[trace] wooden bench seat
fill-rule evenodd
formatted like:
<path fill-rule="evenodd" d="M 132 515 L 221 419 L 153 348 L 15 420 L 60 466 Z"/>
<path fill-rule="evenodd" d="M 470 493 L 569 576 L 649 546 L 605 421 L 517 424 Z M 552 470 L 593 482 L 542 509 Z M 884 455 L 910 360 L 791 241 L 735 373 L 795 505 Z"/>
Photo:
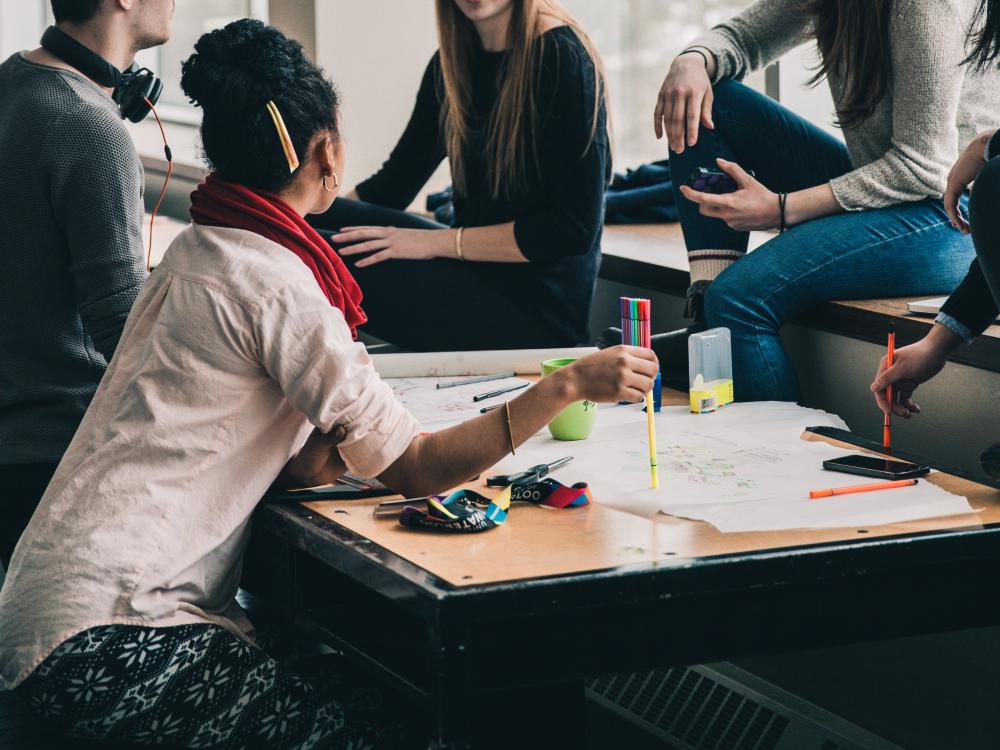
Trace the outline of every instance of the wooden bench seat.
<path fill-rule="evenodd" d="M 600 278 L 678 296 L 683 295 L 689 283 L 687 256 L 679 223 L 664 225 L 610 225 L 605 228 Z M 797 322 L 809 327 L 877 344 L 884 345 L 889 322 L 895 323 L 899 345 L 913 342 L 924 336 L 933 323 L 933 317 L 907 313 L 907 302 L 931 296 L 830 302 L 822 305 Z M 993 325 L 979 338 L 970 345 L 959 349 L 950 361 L 1000 373 L 1000 325 Z M 751 234 L 751 248 L 769 240 L 769 233 L 756 232 Z"/>

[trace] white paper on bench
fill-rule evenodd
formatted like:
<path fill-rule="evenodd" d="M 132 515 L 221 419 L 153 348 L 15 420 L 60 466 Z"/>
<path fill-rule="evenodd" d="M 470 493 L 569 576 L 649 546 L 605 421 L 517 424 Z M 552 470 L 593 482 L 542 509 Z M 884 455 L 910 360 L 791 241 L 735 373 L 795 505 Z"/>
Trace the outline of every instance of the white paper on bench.
<path fill-rule="evenodd" d="M 504 372 L 516 372 L 520 374 L 540 374 L 540 364 L 543 360 L 558 358 L 583 357 L 598 350 L 591 347 L 570 348 L 475 351 L 420 353 L 376 354 L 371 356 L 375 368 L 382 378 L 412 378 L 486 375 Z"/>
<path fill-rule="evenodd" d="M 596 429 L 588 440 L 573 442 L 555 441 L 543 430 L 496 467 L 497 473 L 508 473 L 572 454 L 574 461 L 558 471 L 557 478 L 564 482 L 588 482 L 596 502 L 649 518 L 660 512 L 710 523 L 722 531 L 735 532 L 807 528 L 861 527 L 973 512 L 967 501 L 924 481 L 914 487 L 812 500 L 807 496 L 810 490 L 872 483 L 873 479 L 822 470 L 822 460 L 850 452 L 825 444 L 800 439 L 806 426 L 820 425 L 847 428 L 840 417 L 786 403 L 768 402 L 732 405 L 711 415 L 691 415 L 685 407 L 667 407 L 656 416 L 660 489 L 651 489 L 645 415 L 640 405 L 600 409 Z"/>
<path fill-rule="evenodd" d="M 936 316 L 939 312 L 949 297 L 938 297 L 924 300 L 918 300 L 907 303 L 907 308 L 909 313 L 921 315 L 931 315 Z M 995 322 L 1000 322 L 999 316 Z"/>

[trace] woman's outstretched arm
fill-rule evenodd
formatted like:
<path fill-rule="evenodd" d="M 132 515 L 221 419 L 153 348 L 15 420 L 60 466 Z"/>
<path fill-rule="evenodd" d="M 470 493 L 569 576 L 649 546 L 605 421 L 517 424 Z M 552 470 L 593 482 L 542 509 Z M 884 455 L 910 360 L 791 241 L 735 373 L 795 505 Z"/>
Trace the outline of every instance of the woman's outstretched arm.
<path fill-rule="evenodd" d="M 382 482 L 407 496 L 418 496 L 445 491 L 490 468 L 511 451 L 511 438 L 515 447 L 535 434 L 571 403 L 581 400 L 609 403 L 621 401 L 639 402 L 652 387 L 658 367 L 656 357 L 650 350 L 635 347 L 617 346 L 591 355 L 556 371 L 509 403 L 511 422 L 509 435 L 505 409 L 498 409 L 443 431 L 415 438 L 405 452 L 378 477 Z"/>

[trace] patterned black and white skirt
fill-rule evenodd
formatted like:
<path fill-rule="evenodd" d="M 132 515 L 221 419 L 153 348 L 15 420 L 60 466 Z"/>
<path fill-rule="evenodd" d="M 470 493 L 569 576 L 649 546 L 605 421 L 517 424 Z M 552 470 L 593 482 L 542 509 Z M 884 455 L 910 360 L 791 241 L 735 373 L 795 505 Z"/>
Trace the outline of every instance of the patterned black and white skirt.
<path fill-rule="evenodd" d="M 158 628 L 112 625 L 88 629 L 62 643 L 17 690 L 17 694 L 45 724 L 66 736 L 188 748 L 262 748 L 284 750 L 392 748 L 399 745 L 401 733 L 377 720 L 377 702 L 370 691 L 343 684 L 328 675 L 320 686 L 303 679 L 259 649 L 216 625 L 199 624 Z"/>

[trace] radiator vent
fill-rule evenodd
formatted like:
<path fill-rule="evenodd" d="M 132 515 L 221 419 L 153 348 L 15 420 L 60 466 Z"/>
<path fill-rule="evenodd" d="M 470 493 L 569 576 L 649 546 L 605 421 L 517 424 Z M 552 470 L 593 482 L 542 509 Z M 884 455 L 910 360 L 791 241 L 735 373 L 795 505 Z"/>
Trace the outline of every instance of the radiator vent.
<path fill-rule="evenodd" d="M 739 695 L 708 677 L 688 668 L 636 673 L 596 679 L 589 685 L 591 693 L 617 705 L 643 722 L 656 728 L 670 740 L 698 750 L 774 750 L 789 721 L 753 701 Z"/>
<path fill-rule="evenodd" d="M 677 750 L 901 750 L 895 746 L 729 664 L 637 672 L 594 678 L 587 685 L 588 698 L 614 712 Z"/>

